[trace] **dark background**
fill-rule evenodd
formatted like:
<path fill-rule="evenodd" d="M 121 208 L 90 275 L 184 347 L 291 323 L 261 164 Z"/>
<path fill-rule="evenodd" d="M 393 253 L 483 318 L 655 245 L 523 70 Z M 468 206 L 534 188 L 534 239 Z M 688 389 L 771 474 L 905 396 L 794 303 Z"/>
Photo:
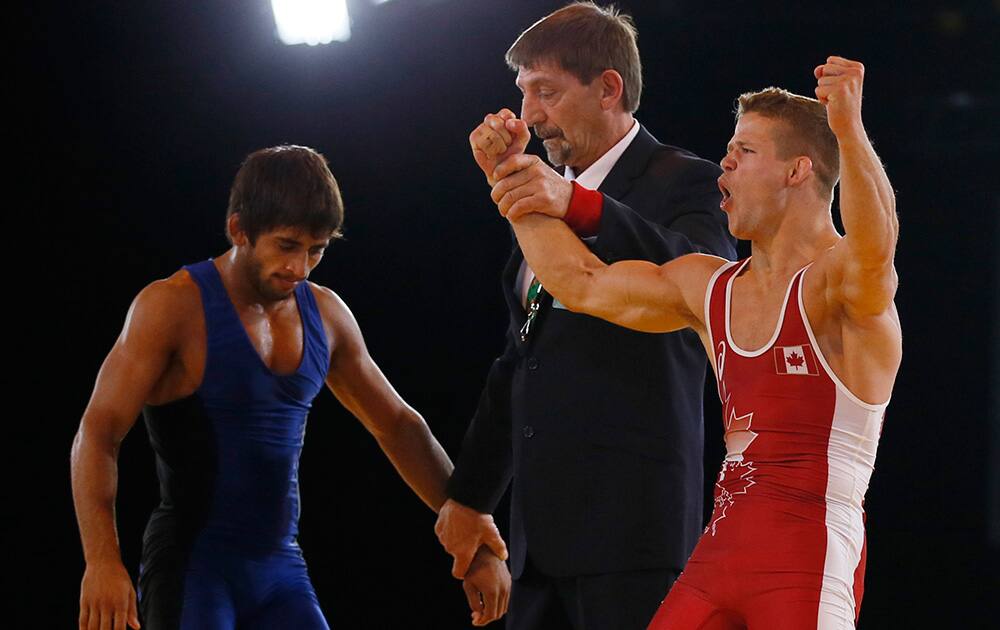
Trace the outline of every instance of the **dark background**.
<path fill-rule="evenodd" d="M 242 158 L 256 148 L 287 142 L 311 145 L 324 153 L 341 185 L 347 209 L 346 240 L 335 245 L 311 278 L 336 290 L 355 311 L 374 357 L 403 396 L 423 413 L 444 446 L 454 457 L 490 362 L 501 348 L 505 309 L 497 281 L 511 242 L 467 149 L 467 135 L 486 112 L 520 103 L 502 54 L 520 31 L 562 2 L 395 1 L 383 6 L 351 1 L 354 35 L 350 42 L 312 48 L 279 44 L 267 1 L 41 3 L 24 10 L 24 41 L 15 52 L 9 154 L 17 164 L 8 174 L 7 236 L 14 239 L 6 303 L 16 325 L 8 345 L 20 361 L 14 382 L 6 378 L 12 413 L 7 418 L 12 489 L 4 510 L 19 570 L 6 576 L 14 608 L 38 614 L 31 627 L 74 628 L 83 565 L 67 479 L 69 448 L 98 367 L 119 331 L 131 299 L 147 282 L 226 249 L 223 220 L 229 184 Z M 866 62 L 865 121 L 897 191 L 901 233 L 897 263 L 905 352 L 868 497 L 869 568 L 860 628 L 978 628 L 996 620 L 998 545 L 989 545 L 990 513 L 999 521 L 997 471 L 987 465 L 1000 455 L 996 408 L 998 319 L 998 81 L 1000 2 L 883 3 L 637 2 L 619 3 L 636 16 L 646 85 L 638 118 L 661 140 L 718 160 L 732 130 L 732 102 L 739 93 L 773 84 L 811 95 L 813 67 L 834 53 Z M 323 608 L 335 628 L 466 628 L 465 600 L 432 533 L 434 517 L 404 486 L 360 425 L 325 392 L 315 402 L 302 461 L 302 543 Z M 156 502 L 155 472 L 142 423 L 126 439 L 120 458 L 119 524 L 125 563 L 135 573 L 143 522 Z M 707 476 L 713 476 L 720 450 L 716 400 L 709 399 Z"/>

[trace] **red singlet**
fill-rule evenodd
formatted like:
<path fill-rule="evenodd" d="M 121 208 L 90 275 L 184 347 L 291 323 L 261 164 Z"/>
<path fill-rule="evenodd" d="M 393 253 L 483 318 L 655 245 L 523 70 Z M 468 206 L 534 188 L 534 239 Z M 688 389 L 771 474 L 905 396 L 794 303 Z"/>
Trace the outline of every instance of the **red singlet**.
<path fill-rule="evenodd" d="M 717 481 L 713 515 L 689 562 L 649 626 L 650 630 L 737 629 L 788 630 L 854 628 L 860 606 L 864 568 L 865 542 L 862 504 L 873 468 L 886 403 L 872 406 L 853 395 L 829 368 L 806 317 L 800 284 L 808 266 L 795 274 L 787 290 L 778 323 L 770 341 L 758 350 L 743 350 L 734 343 L 729 327 L 733 281 L 750 259 L 721 266 L 709 283 L 705 301 L 709 338 L 714 350 L 719 392 L 723 408 L 727 454 Z"/>

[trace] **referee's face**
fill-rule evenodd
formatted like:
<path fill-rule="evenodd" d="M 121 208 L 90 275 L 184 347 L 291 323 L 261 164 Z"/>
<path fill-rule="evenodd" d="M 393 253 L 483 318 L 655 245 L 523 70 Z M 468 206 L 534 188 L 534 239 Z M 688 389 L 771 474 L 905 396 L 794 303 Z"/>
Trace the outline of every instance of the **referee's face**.
<path fill-rule="evenodd" d="M 520 67 L 515 85 L 523 92 L 521 118 L 534 129 L 535 135 L 542 140 L 549 161 L 553 166 L 567 165 L 580 172 L 599 158 L 609 148 L 604 146 L 606 134 L 602 133 L 603 113 L 601 106 L 601 82 L 598 78 L 585 85 L 575 76 L 553 63 L 539 63 L 532 67 Z"/>

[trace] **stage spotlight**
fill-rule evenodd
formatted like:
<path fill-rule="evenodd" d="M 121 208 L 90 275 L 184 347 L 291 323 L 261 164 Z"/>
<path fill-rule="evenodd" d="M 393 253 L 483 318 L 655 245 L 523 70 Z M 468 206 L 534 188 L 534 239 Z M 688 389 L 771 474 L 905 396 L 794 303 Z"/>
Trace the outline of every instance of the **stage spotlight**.
<path fill-rule="evenodd" d="M 271 0 L 278 35 L 282 42 L 288 45 L 307 44 L 311 46 L 329 43 L 334 40 L 347 41 L 351 37 L 350 22 L 346 0 Z"/>

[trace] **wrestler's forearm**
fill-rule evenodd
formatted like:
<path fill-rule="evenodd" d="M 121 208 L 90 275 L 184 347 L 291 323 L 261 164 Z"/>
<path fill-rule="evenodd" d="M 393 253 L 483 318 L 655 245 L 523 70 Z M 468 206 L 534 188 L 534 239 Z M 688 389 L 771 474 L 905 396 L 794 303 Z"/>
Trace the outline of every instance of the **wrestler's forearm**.
<path fill-rule="evenodd" d="M 898 222 L 895 205 L 895 196 L 885 170 L 863 128 L 839 137 L 841 170 L 840 212 L 853 256 L 860 263 L 866 267 L 878 267 L 891 263 L 894 253 L 898 236 Z"/>
<path fill-rule="evenodd" d="M 85 560 L 88 564 L 104 562 L 122 562 L 115 522 L 115 504 L 118 474 L 117 459 L 117 447 L 109 442 L 87 432 L 84 422 L 75 438 L 71 452 L 71 479 L 74 504 L 80 531 Z"/>
<path fill-rule="evenodd" d="M 591 313 L 593 306 L 587 301 L 592 273 L 605 265 L 589 251 L 562 220 L 538 214 L 527 214 L 512 222 L 518 242 L 531 269 L 548 292 L 557 298 L 570 310 Z"/>
<path fill-rule="evenodd" d="M 431 432 L 428 426 L 421 416 L 410 408 L 406 407 L 401 411 L 397 420 L 392 423 L 393 430 L 380 433 L 375 436 L 381 448 L 402 478 L 424 503 L 437 512 L 448 497 L 445 490 L 447 482 L 453 470 L 452 462 Z"/>

